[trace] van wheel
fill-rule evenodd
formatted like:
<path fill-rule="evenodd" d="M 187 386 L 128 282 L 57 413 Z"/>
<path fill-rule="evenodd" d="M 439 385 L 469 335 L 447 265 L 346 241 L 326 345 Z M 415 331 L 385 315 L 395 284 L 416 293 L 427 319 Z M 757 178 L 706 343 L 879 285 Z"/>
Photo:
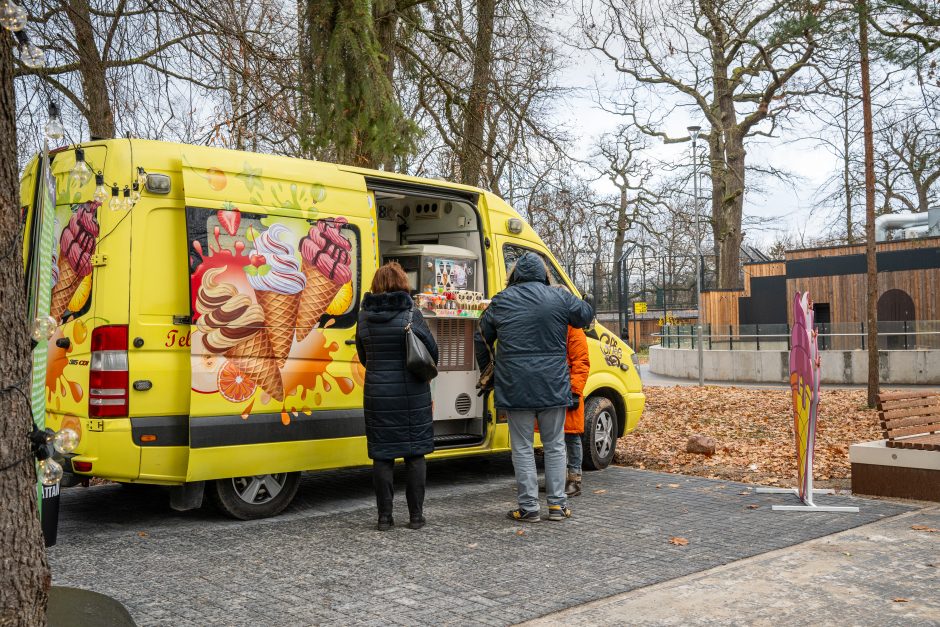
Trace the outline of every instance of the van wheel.
<path fill-rule="evenodd" d="M 583 445 L 583 467 L 589 470 L 601 470 L 607 467 L 613 459 L 616 447 L 616 437 L 617 414 L 612 402 L 605 397 L 589 397 L 585 404 L 585 412 L 584 433 L 582 437 Z"/>
<path fill-rule="evenodd" d="M 300 472 L 293 472 L 221 479 L 212 482 L 210 497 L 220 511 L 233 518 L 246 520 L 270 517 L 278 514 L 290 504 L 299 489 Z"/>

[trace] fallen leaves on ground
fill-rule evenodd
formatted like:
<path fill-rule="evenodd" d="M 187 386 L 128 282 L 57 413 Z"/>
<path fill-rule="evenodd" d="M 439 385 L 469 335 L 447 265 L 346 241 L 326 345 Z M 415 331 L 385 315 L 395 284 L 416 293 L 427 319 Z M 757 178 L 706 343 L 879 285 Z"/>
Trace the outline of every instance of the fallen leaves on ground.
<path fill-rule="evenodd" d="M 144 538 L 148 537 L 149 535 L 147 532 L 141 531 L 137 533 L 139 537 Z"/>
<path fill-rule="evenodd" d="M 643 390 L 647 396 L 646 407 L 636 430 L 618 442 L 615 463 L 638 468 L 761 484 L 775 483 L 789 488 L 796 485 L 796 456 L 789 389 L 758 389 L 727 387 L 648 387 Z M 876 410 L 867 409 L 865 389 L 827 389 L 822 387 L 817 428 L 814 477 L 818 487 L 849 488 L 851 471 L 848 455 L 849 444 L 882 439 Z M 715 455 L 708 457 L 685 452 L 685 443 L 693 433 L 714 437 L 718 443 Z"/>
<path fill-rule="evenodd" d="M 930 533 L 940 532 L 940 529 L 930 527 L 926 525 L 915 524 L 911 526 L 911 529 L 918 531 L 922 531 Z"/>
<path fill-rule="evenodd" d="M 679 546 L 685 546 L 689 544 L 689 540 L 685 538 L 681 537 L 672 537 L 668 540 L 671 544 Z"/>
<path fill-rule="evenodd" d="M 601 495 L 599 494 L 604 494 L 608 491 L 605 489 L 596 489 L 598 490 L 594 490 L 593 493 L 596 494 Z"/>
<path fill-rule="evenodd" d="M 909 602 L 909 599 L 903 598 L 898 597 L 893 599 L 893 602 L 898 603 L 905 603 Z"/>

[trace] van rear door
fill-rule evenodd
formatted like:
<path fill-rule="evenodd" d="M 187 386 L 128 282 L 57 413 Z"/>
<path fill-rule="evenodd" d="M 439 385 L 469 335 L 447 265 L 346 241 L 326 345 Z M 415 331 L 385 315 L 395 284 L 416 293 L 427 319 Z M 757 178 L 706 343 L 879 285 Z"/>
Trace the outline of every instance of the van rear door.
<path fill-rule="evenodd" d="M 188 153 L 183 170 L 185 188 L 191 313 L 190 400 L 188 481 L 280 473 L 369 463 L 363 437 L 362 388 L 365 373 L 355 357 L 354 334 L 364 277 L 370 279 L 376 268 L 375 227 L 362 177 L 337 171 L 333 166 L 306 163 L 290 159 L 214 151 Z"/>

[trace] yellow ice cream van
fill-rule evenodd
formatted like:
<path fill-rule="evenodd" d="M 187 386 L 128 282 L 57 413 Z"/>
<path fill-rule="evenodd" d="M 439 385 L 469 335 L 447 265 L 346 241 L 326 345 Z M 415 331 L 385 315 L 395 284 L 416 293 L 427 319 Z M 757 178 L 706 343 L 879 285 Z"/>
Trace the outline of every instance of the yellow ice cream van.
<path fill-rule="evenodd" d="M 537 235 L 510 206 L 489 192 L 456 184 L 298 159 L 152 141 L 119 139 L 52 151 L 52 170 L 56 183 L 54 264 L 51 314 L 58 326 L 50 342 L 46 382 L 48 427 L 76 429 L 81 444 L 66 460 L 66 471 L 78 478 L 99 477 L 119 482 L 168 485 L 174 509 L 198 508 L 206 495 L 232 517 L 245 519 L 275 515 L 290 503 L 298 488 L 300 471 L 368 465 L 362 407 L 363 368 L 353 342 L 358 309 L 376 268 L 392 258 L 402 264 L 440 348 L 440 375 L 432 382 L 436 459 L 509 450 L 507 424 L 493 408 L 491 395 L 477 397 L 472 338 L 478 317 L 491 297 L 505 285 L 509 269 L 521 254 L 533 250 L 547 262 L 553 281 L 576 291 Z M 617 438 L 636 427 L 645 402 L 631 349 L 599 324 L 589 333 L 592 367 L 586 389 L 585 465 L 600 469 L 611 463 Z M 20 187 L 26 227 L 24 258 L 27 268 L 36 261 L 29 244 L 38 187 L 36 159 L 27 167 Z M 88 179 L 75 173 L 81 160 L 99 176 Z"/>

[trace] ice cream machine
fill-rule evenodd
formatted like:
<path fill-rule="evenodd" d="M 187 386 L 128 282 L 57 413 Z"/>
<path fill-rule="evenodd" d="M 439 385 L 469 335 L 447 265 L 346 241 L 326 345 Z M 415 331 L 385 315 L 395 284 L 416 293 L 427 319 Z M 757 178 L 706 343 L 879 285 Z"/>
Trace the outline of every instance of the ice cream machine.
<path fill-rule="evenodd" d="M 439 351 L 439 376 L 431 382 L 434 405 L 435 436 L 443 436 L 482 433 L 483 404 L 475 389 L 479 373 L 474 359 L 473 336 L 479 318 L 488 303 L 482 292 L 483 280 L 479 277 L 479 260 L 476 254 L 467 249 L 442 245 L 406 245 L 385 250 L 383 256 L 383 262 L 397 261 L 407 274 L 415 301 L 427 322 L 437 342 Z"/>

